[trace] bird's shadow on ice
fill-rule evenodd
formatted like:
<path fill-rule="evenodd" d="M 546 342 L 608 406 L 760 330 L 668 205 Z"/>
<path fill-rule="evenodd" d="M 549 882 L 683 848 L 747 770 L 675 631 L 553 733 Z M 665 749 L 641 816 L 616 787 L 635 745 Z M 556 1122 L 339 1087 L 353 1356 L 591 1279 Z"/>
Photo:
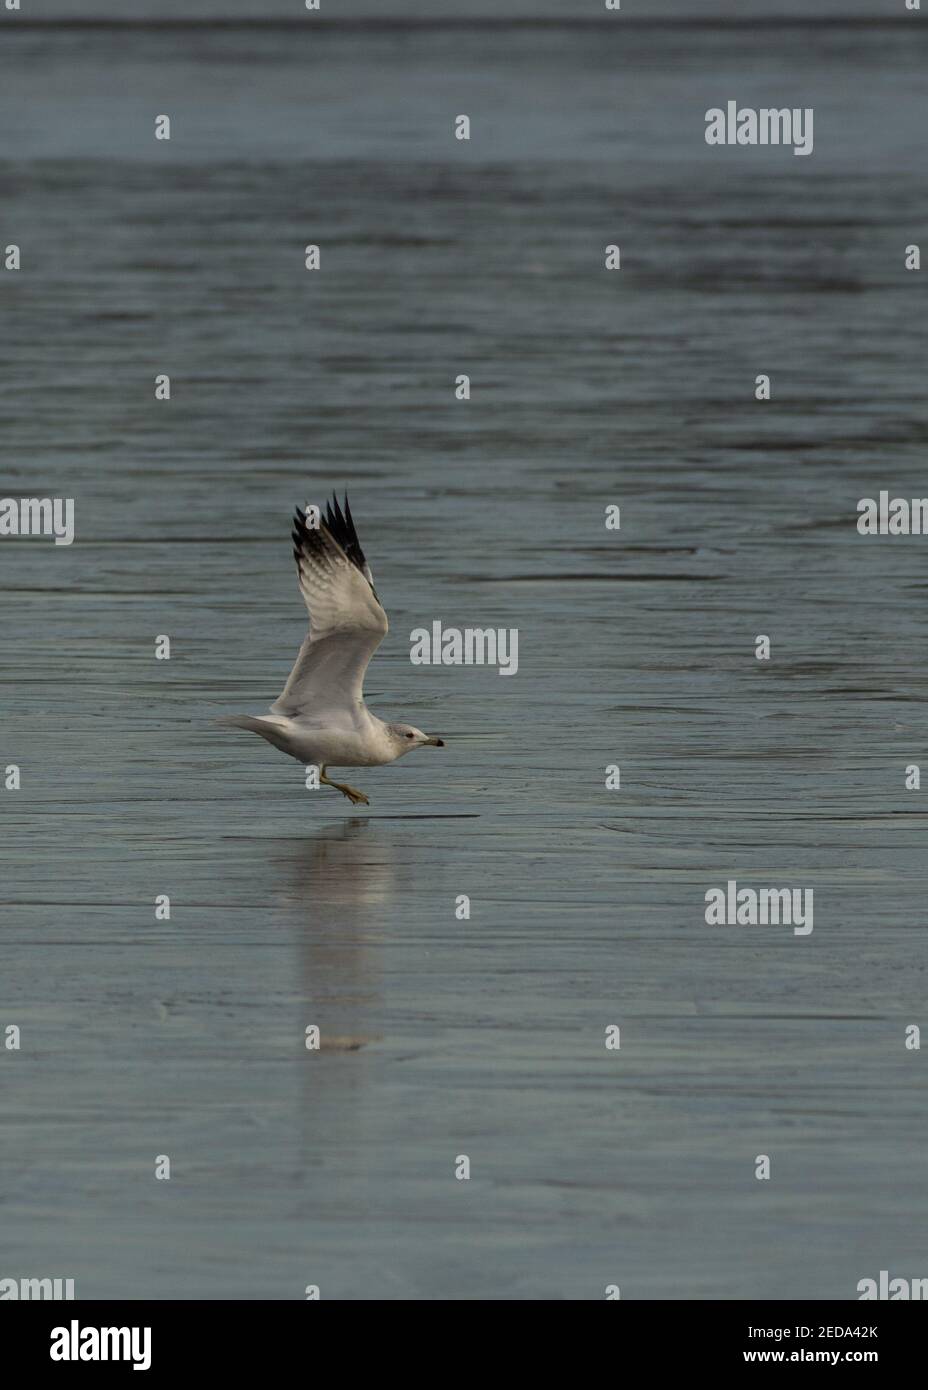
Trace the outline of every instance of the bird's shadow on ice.
<path fill-rule="evenodd" d="M 336 910 L 341 932 L 347 936 L 375 924 L 376 910 L 385 908 L 393 899 L 396 889 L 396 833 L 366 817 L 353 817 L 325 826 L 308 836 L 277 841 L 271 862 L 280 874 L 278 894 L 280 901 L 298 912 L 306 911 L 307 925 L 324 930 L 328 919 Z"/>
<path fill-rule="evenodd" d="M 359 1141 L 358 1125 L 370 1096 L 371 1076 L 364 1062 L 365 1052 L 381 1040 L 384 934 L 401 875 L 411 872 L 411 863 L 399 866 L 400 828 L 378 826 L 365 817 L 356 817 L 326 826 L 305 837 L 274 841 L 270 863 L 277 877 L 276 900 L 290 926 L 296 959 L 292 982 L 295 1006 L 294 1035 L 303 1036 L 308 1025 L 318 1028 L 318 1046 L 297 1049 L 299 1106 L 294 1114 L 294 1171 L 308 1176 L 320 1159 L 320 1133 L 338 1153 L 352 1152 Z"/>
<path fill-rule="evenodd" d="M 313 1023 L 321 1030 L 317 1061 L 327 1054 L 357 1051 L 378 1038 L 376 1022 L 382 997 L 382 940 L 392 906 L 401 888 L 401 880 L 412 873 L 412 864 L 400 854 L 401 828 L 378 825 L 364 817 L 354 817 L 324 826 L 308 836 L 274 842 L 270 861 L 278 879 L 275 897 L 291 925 L 297 960 L 293 983 L 301 1013 L 301 1028 Z"/>

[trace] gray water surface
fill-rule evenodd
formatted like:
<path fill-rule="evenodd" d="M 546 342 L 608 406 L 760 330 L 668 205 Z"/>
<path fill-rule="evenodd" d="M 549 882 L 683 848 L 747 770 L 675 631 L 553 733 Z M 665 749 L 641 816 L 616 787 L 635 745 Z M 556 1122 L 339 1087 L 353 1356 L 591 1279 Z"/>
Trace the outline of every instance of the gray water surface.
<path fill-rule="evenodd" d="M 2 542 L 3 764 L 21 765 L 22 790 L 4 791 L 0 1027 L 21 1026 L 21 1051 L 0 1050 L 0 1276 L 73 1276 L 78 1297 L 282 1298 L 423 1299 L 599 1298 L 615 1282 L 625 1298 L 854 1298 L 861 1277 L 928 1275 L 925 1076 L 903 1030 L 924 1020 L 926 858 L 922 794 L 904 790 L 905 765 L 925 762 L 924 537 L 861 540 L 853 525 L 860 496 L 925 493 L 925 277 L 904 271 L 903 250 L 924 231 L 925 26 L 614 27 L 559 26 L 184 30 L 180 27 L 0 30 L 0 242 L 22 244 L 23 271 L 1 274 L 3 493 L 75 497 L 76 543 Z M 392 628 L 367 677 L 372 709 L 441 734 L 448 746 L 350 776 L 372 799 L 359 813 L 260 741 L 213 728 L 216 714 L 264 709 L 279 692 L 306 627 L 287 540 L 292 506 L 345 486 Z M 727 101 L 815 107 L 815 154 L 705 146 L 704 109 Z M 727 880 L 815 889 L 815 931 L 705 926 L 704 893 Z M 519 671 L 410 665 L 409 631 L 433 622 L 519 629 Z M 172 142 L 153 141 L 156 114 L 172 114 Z M 622 244 L 622 272 L 603 270 L 604 246 Z M 457 113 L 472 115 L 469 145 L 450 135 Z M 322 245 L 322 272 L 303 270 L 308 242 Z M 172 375 L 171 403 L 153 400 L 159 372 Z M 773 400 L 753 400 L 759 372 L 772 375 Z M 621 533 L 603 527 L 607 504 L 622 505 Z M 772 660 L 754 660 L 756 634 L 771 635 Z M 471 402 L 453 398 L 458 373 L 472 376 Z M 156 635 L 171 635 L 172 660 L 154 660 Z M 171 895 L 171 921 L 154 920 L 156 895 Z M 754 1179 L 755 1155 L 771 1156 L 771 1181 Z M 159 1154 L 171 1156 L 171 1182 L 153 1178 Z M 621 1051 L 604 1048 L 608 1025 L 621 1025 Z"/>

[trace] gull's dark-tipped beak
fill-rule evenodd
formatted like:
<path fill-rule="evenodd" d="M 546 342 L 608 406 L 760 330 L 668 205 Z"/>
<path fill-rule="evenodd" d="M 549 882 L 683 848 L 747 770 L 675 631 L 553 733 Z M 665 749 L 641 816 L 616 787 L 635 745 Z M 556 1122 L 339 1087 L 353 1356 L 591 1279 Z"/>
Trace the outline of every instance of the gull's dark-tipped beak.
<path fill-rule="evenodd" d="M 439 747 L 444 747 L 444 741 L 436 736 L 431 736 L 426 739 L 426 745 L 429 745 Z"/>

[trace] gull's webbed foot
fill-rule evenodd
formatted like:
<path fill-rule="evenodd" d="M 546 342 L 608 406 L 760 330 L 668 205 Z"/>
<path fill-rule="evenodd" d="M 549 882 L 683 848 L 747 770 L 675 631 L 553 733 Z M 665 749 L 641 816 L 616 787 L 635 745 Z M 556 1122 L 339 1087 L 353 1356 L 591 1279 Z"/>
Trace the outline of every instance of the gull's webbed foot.
<path fill-rule="evenodd" d="M 331 783 L 336 788 L 353 804 L 359 804 L 370 805 L 369 798 L 362 792 L 346 784 Z"/>
<path fill-rule="evenodd" d="M 348 785 L 336 782 L 328 778 L 324 766 L 321 770 L 320 782 L 341 792 L 353 805 L 359 804 L 370 805 L 369 799 L 364 793 Z"/>

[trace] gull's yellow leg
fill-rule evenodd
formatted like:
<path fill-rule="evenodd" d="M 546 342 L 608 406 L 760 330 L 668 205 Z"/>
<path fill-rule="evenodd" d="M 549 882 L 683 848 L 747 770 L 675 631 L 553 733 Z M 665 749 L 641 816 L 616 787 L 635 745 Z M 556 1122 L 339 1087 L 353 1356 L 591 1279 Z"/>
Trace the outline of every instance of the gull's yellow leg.
<path fill-rule="evenodd" d="M 339 791 L 354 804 L 370 804 L 369 800 L 364 793 L 346 784 L 335 782 L 327 777 L 325 765 L 320 768 L 320 784 L 328 785 Z"/>

